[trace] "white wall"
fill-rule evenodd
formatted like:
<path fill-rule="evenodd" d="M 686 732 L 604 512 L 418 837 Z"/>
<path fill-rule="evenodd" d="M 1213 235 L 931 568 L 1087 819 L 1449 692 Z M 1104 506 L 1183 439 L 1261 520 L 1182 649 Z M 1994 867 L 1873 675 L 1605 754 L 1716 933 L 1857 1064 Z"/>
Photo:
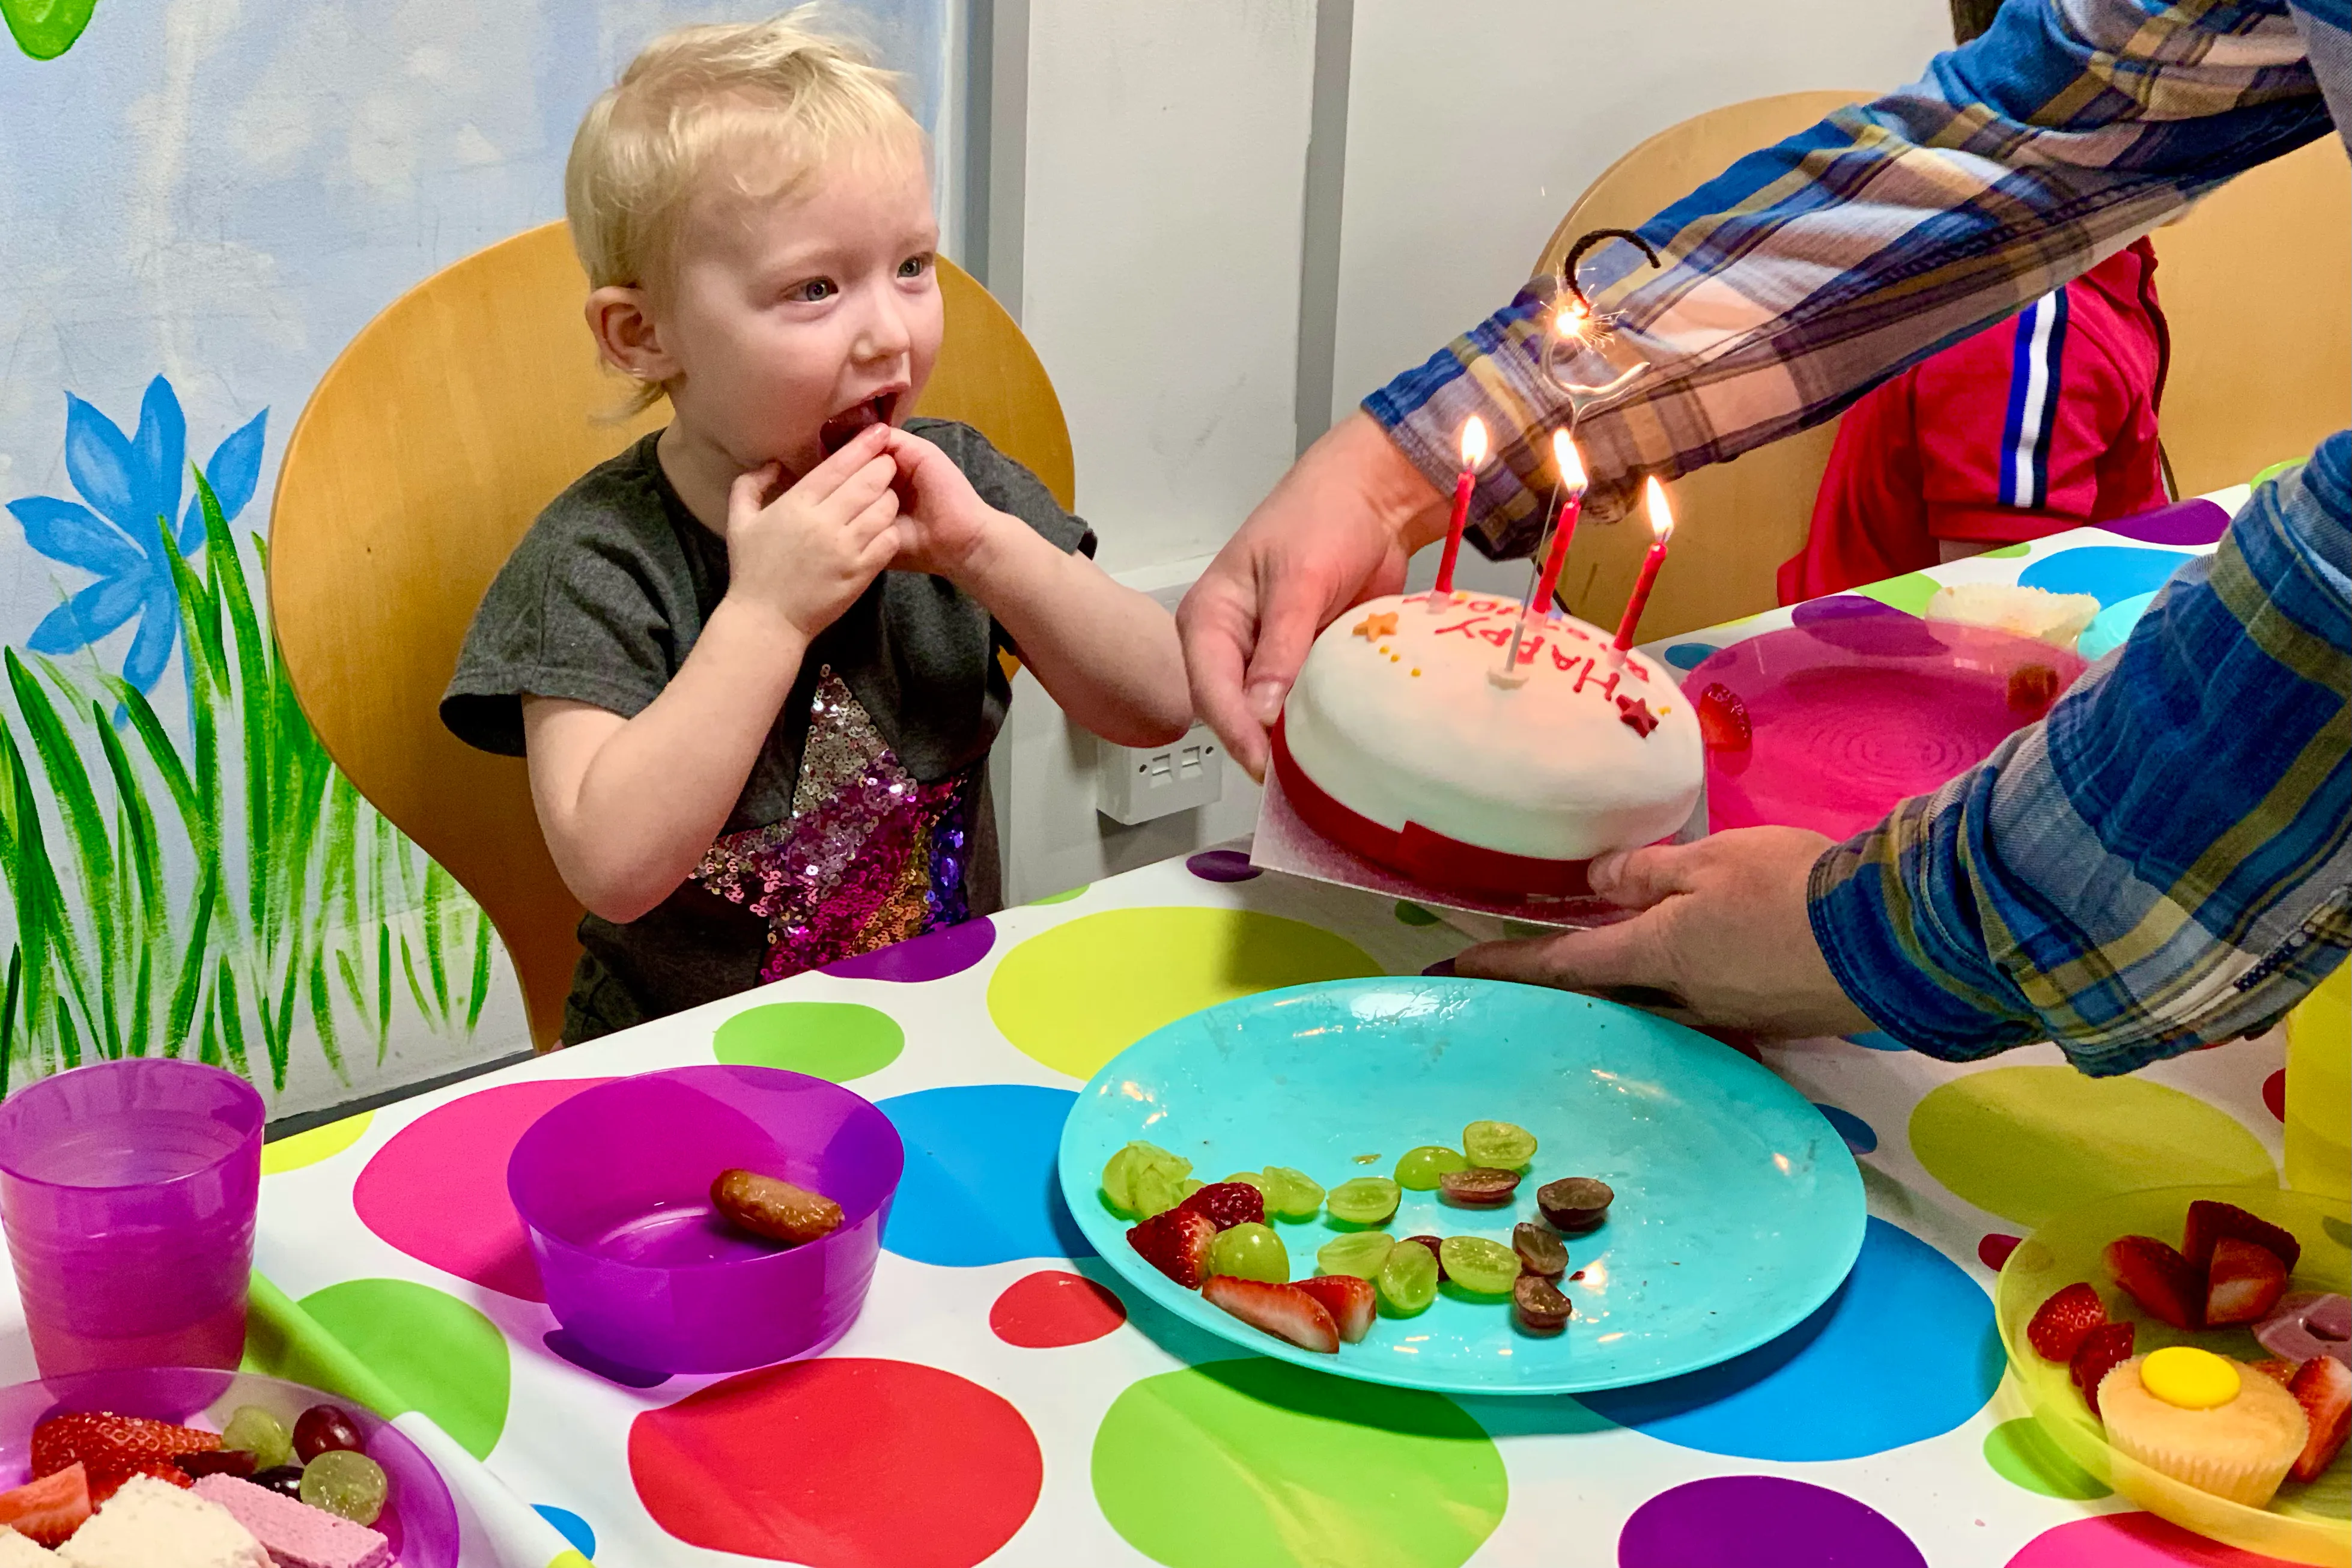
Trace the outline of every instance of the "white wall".
<path fill-rule="evenodd" d="M 1505 302 L 1528 276 L 1545 241 L 1574 197 L 1628 148 L 1667 126 L 1720 104 L 1807 89 L 1886 89 L 1919 77 L 1930 58 L 1952 41 L 1943 0 L 1486 0 L 1436 7 L 1416 0 L 1355 0 L 1334 393 L 1334 417 Z"/>
<path fill-rule="evenodd" d="M 1031 0 L 1021 321 L 1058 387 L 1076 451 L 1079 509 L 1100 532 L 1102 563 L 1116 571 L 1213 553 L 1292 458 L 1301 197 L 1311 85 L 1313 0 Z"/>

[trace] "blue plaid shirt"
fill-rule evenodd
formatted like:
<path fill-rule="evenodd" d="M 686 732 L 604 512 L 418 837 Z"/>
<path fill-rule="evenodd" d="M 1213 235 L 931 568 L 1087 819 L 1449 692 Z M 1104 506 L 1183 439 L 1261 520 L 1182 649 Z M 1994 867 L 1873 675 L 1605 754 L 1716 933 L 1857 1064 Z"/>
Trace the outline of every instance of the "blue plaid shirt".
<path fill-rule="evenodd" d="M 2352 432 L 2338 432 L 2301 468 L 2257 489 L 2214 555 L 2180 572 L 2127 643 L 1982 765 L 1825 855 L 1812 874 L 1811 924 L 1840 984 L 1888 1034 L 1926 1053 L 1961 1060 L 2048 1037 L 2085 1072 L 2105 1075 L 2268 1026 L 2345 958 L 2352 923 Z M 1924 80 L 1752 155 L 1642 226 L 1665 264 L 1655 271 L 1622 241 L 1593 252 L 1579 279 L 1612 328 L 1608 357 L 1654 367 L 1622 395 L 1586 403 L 1576 424 L 1599 517 L 1624 511 L 1642 474 L 1677 475 L 1829 418 L 1875 383 L 2060 287 L 2236 174 L 2352 122 L 2352 0 L 2011 0 L 1984 38 L 1936 59 Z M 1548 434 L 1570 417 L 1570 398 L 1540 369 L 1552 284 L 1538 279 L 1501 310 L 1364 404 L 1440 489 L 1453 481 L 1456 431 L 1473 412 L 1504 437 L 1475 498 L 1481 544 L 1505 556 L 1532 548 L 1549 484 Z"/>

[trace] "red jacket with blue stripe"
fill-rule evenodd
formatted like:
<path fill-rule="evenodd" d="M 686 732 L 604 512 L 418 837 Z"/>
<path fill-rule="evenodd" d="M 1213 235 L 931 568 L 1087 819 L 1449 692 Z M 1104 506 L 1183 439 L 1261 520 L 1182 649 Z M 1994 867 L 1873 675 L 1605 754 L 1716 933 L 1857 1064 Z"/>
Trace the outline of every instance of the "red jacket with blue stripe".
<path fill-rule="evenodd" d="M 1935 565 L 1943 539 L 1990 545 L 2032 539 L 2162 505 L 2167 500 L 2156 419 L 2166 368 L 2168 336 L 2154 288 L 2155 257 L 2144 237 L 2013 317 L 1938 353 L 1872 390 L 1846 412 L 1817 497 L 1805 549 L 1779 569 L 1779 597 L 1785 605 Z"/>

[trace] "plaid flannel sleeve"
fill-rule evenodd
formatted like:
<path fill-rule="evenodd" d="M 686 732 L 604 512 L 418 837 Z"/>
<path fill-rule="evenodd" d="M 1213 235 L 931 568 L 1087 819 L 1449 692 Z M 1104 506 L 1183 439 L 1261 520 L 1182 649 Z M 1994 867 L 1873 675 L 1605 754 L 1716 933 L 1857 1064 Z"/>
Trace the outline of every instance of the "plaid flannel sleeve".
<path fill-rule="evenodd" d="M 1592 483 L 1586 515 L 1603 520 L 1623 512 L 1645 471 L 1669 478 L 1828 419 L 1871 385 L 2062 285 L 2234 174 L 2326 132 L 2332 124 L 2285 0 L 2013 0 L 1982 39 L 1937 58 L 1924 80 L 1751 155 L 1641 227 L 1665 264 L 1654 271 L 1622 240 L 1595 250 L 1579 276 L 1597 311 L 1615 318 L 1605 355 L 1616 365 L 1650 365 L 1624 393 L 1578 410 L 1540 368 L 1553 281 L 1538 278 L 1503 309 L 1363 404 L 1441 490 L 1452 488 L 1459 426 L 1475 413 L 1499 438 L 1474 502 L 1477 542 L 1492 555 L 1523 553 L 1533 546 L 1549 483 L 1549 432 L 1573 417 Z"/>
<path fill-rule="evenodd" d="M 2266 1027 L 2345 959 L 2352 925 L 2352 432 L 2337 432 L 2302 467 L 2258 489 L 2212 557 L 2194 560 L 2175 575 L 2124 647 L 2074 685 L 2044 722 L 2013 736 L 1990 761 L 1822 857 L 1811 879 L 1811 926 L 1843 988 L 1893 1037 L 1931 1056 L 1967 1060 L 2032 1040 L 2053 1039 L 2082 1071 L 2101 1076 Z"/>

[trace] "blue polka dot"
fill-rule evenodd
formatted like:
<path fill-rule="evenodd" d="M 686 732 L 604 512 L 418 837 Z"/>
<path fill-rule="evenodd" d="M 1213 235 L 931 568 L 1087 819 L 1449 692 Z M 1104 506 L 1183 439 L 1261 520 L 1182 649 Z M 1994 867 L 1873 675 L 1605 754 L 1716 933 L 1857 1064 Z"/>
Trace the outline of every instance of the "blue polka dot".
<path fill-rule="evenodd" d="M 1055 1166 L 1063 1125 L 1077 1096 L 1073 1090 L 1018 1085 L 983 1085 L 925 1089 L 878 1102 L 905 1141 L 907 1164 L 885 1231 L 882 1244 L 888 1251 L 918 1261 L 949 1267 L 973 1267 L 1034 1258 L 1081 1258 L 1094 1254 L 1063 1205 Z"/>
<path fill-rule="evenodd" d="M 1690 642 L 1673 645 L 1665 650 L 1664 656 L 1665 662 L 1676 668 L 1687 671 L 1696 668 L 1719 650 L 1716 646 L 1703 643 Z"/>
<path fill-rule="evenodd" d="M 1844 1037 L 1849 1042 L 1872 1050 L 1893 1052 L 1906 1050 L 1906 1047 L 1887 1034 L 1878 1031 L 1869 1031 Z"/>
<path fill-rule="evenodd" d="M 534 1504 L 533 1509 L 561 1533 L 573 1549 L 593 1561 L 595 1551 L 595 1535 L 588 1522 L 576 1513 L 552 1505 Z"/>
<path fill-rule="evenodd" d="M 1813 1103 L 1838 1132 L 1852 1152 L 1857 1155 L 1872 1153 L 1878 1145 L 1877 1136 L 1873 1129 L 1861 1118 L 1841 1108 L 1820 1102 Z"/>
<path fill-rule="evenodd" d="M 1678 1447 L 1736 1458 L 1779 1461 L 1844 1459 L 1877 1454 L 1942 1434 L 1964 1423 L 1991 1398 L 2006 1364 L 1988 1295 L 1961 1268 L 1913 1236 L 1874 1216 L 1854 1269 L 1836 1295 L 1810 1319 L 1775 1342 L 1713 1368 L 1655 1384 L 1578 1396 L 1594 1414 Z"/>
<path fill-rule="evenodd" d="M 2124 643 L 2156 596 L 2154 591 L 2117 601 L 2103 609 L 2093 620 L 2078 639 L 2077 650 L 2086 660 L 2096 660 Z"/>
<path fill-rule="evenodd" d="M 2019 576 L 2020 584 L 2058 594 L 2089 594 L 2096 596 L 2104 607 L 2160 588 L 2182 564 L 2195 557 L 2176 552 L 2140 547 L 2087 546 L 2062 551 L 2030 563 Z"/>

